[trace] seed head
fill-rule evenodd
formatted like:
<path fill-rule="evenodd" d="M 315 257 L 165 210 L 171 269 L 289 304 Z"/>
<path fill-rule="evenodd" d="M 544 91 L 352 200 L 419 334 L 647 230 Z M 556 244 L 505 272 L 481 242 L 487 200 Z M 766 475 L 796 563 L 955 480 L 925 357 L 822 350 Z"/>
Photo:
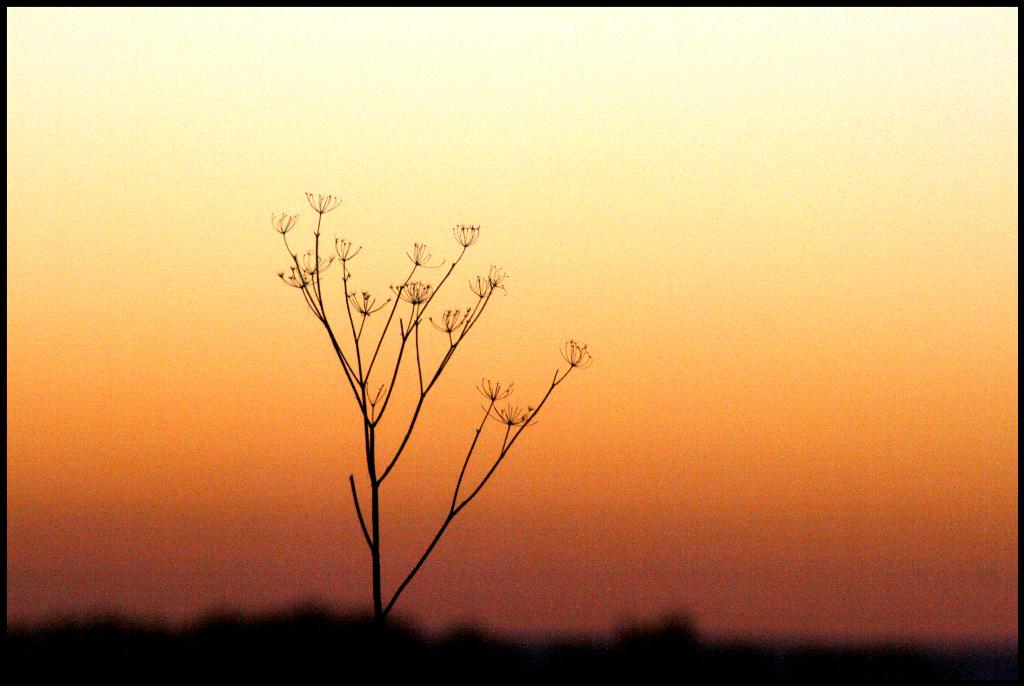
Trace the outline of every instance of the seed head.
<path fill-rule="evenodd" d="M 415 243 L 411 254 L 407 253 L 407 255 L 416 266 L 427 266 L 426 264 L 430 259 L 432 255 L 429 252 L 425 244 Z"/>
<path fill-rule="evenodd" d="M 334 262 L 334 256 L 328 258 L 318 257 L 313 250 L 309 250 L 302 256 L 302 270 L 305 274 L 310 275 L 325 271 Z"/>
<path fill-rule="evenodd" d="M 272 226 L 277 232 L 283 235 L 292 230 L 297 223 L 298 215 L 291 215 L 283 214 L 279 217 L 272 214 Z"/>
<path fill-rule="evenodd" d="M 361 250 L 362 246 L 355 249 L 353 243 L 343 238 L 336 238 L 335 240 L 336 252 L 339 259 L 343 262 L 353 259 Z"/>
<path fill-rule="evenodd" d="M 469 282 L 471 291 L 483 300 L 491 291 L 491 286 L 489 281 L 486 277 L 478 276 Z"/>
<path fill-rule="evenodd" d="M 521 426 L 527 423 L 532 415 L 532 408 L 523 408 L 517 405 L 510 404 L 499 408 L 495 408 L 494 412 L 498 421 L 510 427 Z"/>
<path fill-rule="evenodd" d="M 449 309 L 444 311 L 438 321 L 435 321 L 433 317 L 428 318 L 435 328 L 444 333 L 452 333 L 456 330 L 464 326 L 468 321 L 471 310 L 468 308 L 464 310 Z"/>
<path fill-rule="evenodd" d="M 570 366 L 570 368 L 585 368 L 590 366 L 592 362 L 592 357 L 588 351 L 588 346 L 573 339 L 565 343 L 561 351 L 562 356 Z"/>
<path fill-rule="evenodd" d="M 487 278 L 492 289 L 500 288 L 504 289 L 503 284 L 507 277 L 507 274 L 501 268 L 492 265 Z"/>
<path fill-rule="evenodd" d="M 302 289 L 310 285 L 311 281 L 309 274 L 299 270 L 293 265 L 289 267 L 290 272 L 286 273 L 282 271 L 277 273 L 280 279 L 288 285 L 295 288 Z"/>
<path fill-rule="evenodd" d="M 463 248 L 467 248 L 472 245 L 478 240 L 480 228 L 479 225 L 460 225 L 453 227 L 453 234 L 456 240 Z"/>
<path fill-rule="evenodd" d="M 341 204 L 341 199 L 335 196 L 329 195 L 306 193 L 307 201 L 313 210 L 322 215 L 335 209 Z"/>
<path fill-rule="evenodd" d="M 382 303 L 378 305 L 376 300 L 366 290 L 360 294 L 350 293 L 348 297 L 349 301 L 354 309 L 365 318 L 382 309 L 390 302 L 390 297 Z"/>
<path fill-rule="evenodd" d="M 415 306 L 423 303 L 429 298 L 432 290 L 432 286 L 423 282 L 418 281 L 408 283 L 405 287 L 401 289 L 400 297 Z"/>
<path fill-rule="evenodd" d="M 511 383 L 506 386 L 502 386 L 501 382 L 493 382 L 487 379 L 483 379 L 481 383 L 478 387 L 478 391 L 486 398 L 494 402 L 505 399 L 510 396 L 515 385 Z"/>

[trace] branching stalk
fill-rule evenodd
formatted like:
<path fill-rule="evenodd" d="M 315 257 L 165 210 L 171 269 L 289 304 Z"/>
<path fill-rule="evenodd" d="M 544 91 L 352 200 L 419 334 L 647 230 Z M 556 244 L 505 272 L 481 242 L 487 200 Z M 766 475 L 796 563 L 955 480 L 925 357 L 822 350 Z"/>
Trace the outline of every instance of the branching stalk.
<path fill-rule="evenodd" d="M 461 249 L 435 287 L 413 279 L 419 268 L 434 269 L 444 263 L 430 264 L 431 256 L 426 246 L 418 243 L 408 255 L 414 265 L 400 285 L 394 288 L 394 300 L 366 366 L 361 350 L 368 319 L 386 306 L 364 291 L 361 296 L 349 292 L 349 264 L 361 250 L 342 238 L 336 240 L 336 256 L 325 259 L 321 256 L 320 239 L 323 216 L 340 206 L 340 198 L 306 193 L 307 203 L 318 214 L 312 249 L 301 258 L 289 245 L 287 235 L 297 223 L 298 215 L 272 216 L 271 223 L 282 236 L 290 260 L 289 273 L 278 273 L 283 282 L 301 291 L 306 306 L 324 327 L 360 411 L 363 433 L 365 464 L 370 486 L 369 523 L 364 515 L 354 475 L 349 474 L 349 483 L 358 525 L 371 554 L 373 607 L 376 620 L 382 623 L 408 585 L 419 572 L 454 519 L 479 494 L 523 432 L 532 423 L 555 389 L 574 368 L 590 366 L 591 358 L 586 346 L 570 340 L 561 352 L 569 368 L 556 371 L 549 388 L 536 407 L 497 406 L 512 393 L 512 386 L 484 380 L 479 389 L 488 401 L 458 473 L 445 519 L 415 565 L 408 571 L 385 605 L 382 586 L 380 489 L 408 445 L 427 398 L 464 339 L 477 324 L 496 290 L 504 290 L 505 272 L 493 266 L 488 274 L 470 281 L 470 289 L 478 297 L 473 307 L 446 311 L 436 322 L 432 316 L 429 321 L 447 337 L 448 345 L 432 374 L 425 373 L 420 327 L 428 309 L 479 235 L 479 226 L 457 225 L 452 232 Z M 377 431 L 392 398 L 410 337 L 415 356 L 418 396 L 400 441 L 382 472 L 378 470 Z M 354 350 L 354 361 L 344 352 L 326 313 L 321 275 L 336 259 L 340 262 L 343 298 Z M 505 426 L 500 450 L 481 480 L 460 500 L 470 463 L 489 419 Z M 368 389 L 371 374 L 375 369 L 384 343 L 402 299 L 412 305 L 408 318 L 398 317 L 399 344 L 392 368 L 384 376 L 391 379 L 371 395 Z M 353 307 L 361 318 L 356 325 Z"/>

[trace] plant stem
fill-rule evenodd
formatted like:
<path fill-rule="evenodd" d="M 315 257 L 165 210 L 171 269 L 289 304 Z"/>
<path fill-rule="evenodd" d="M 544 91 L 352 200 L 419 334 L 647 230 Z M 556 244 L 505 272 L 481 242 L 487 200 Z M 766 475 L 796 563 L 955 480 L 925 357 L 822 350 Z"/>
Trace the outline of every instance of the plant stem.
<path fill-rule="evenodd" d="M 374 611 L 375 623 L 382 624 L 384 620 L 384 613 L 382 603 L 381 576 L 379 497 L 379 483 L 376 478 L 374 447 L 374 430 L 367 420 L 367 458 L 371 479 L 371 517 L 372 539 L 371 553 L 372 563 L 372 576 Z"/>

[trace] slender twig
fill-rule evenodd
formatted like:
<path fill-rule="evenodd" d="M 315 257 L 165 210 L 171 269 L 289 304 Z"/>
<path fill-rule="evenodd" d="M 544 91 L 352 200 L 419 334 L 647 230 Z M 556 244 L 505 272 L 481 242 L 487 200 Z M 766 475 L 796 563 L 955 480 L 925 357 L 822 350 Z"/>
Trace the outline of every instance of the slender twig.
<path fill-rule="evenodd" d="M 375 427 L 382 418 L 390 400 L 392 392 L 396 385 L 397 377 L 405 347 L 408 339 L 408 335 L 404 333 L 401 338 L 401 344 L 397 356 L 396 362 L 386 396 L 380 408 L 372 422 Z M 404 329 L 401 318 L 400 317 L 399 324 L 400 328 Z"/>
<path fill-rule="evenodd" d="M 458 346 L 465 337 L 465 332 L 447 351 L 430 380 L 425 386 L 420 381 L 420 392 L 419 397 L 406 431 L 399 446 L 391 460 L 377 481 L 382 483 L 394 467 L 405 448 L 412 434 L 427 395 L 436 383 Z M 491 290 L 480 305 L 477 318 L 481 315 L 493 292 Z"/>
<path fill-rule="evenodd" d="M 466 465 L 472 452 L 479 434 L 479 429 L 464 463 L 449 511 L 435 535 L 417 562 L 397 588 L 384 610 L 385 617 L 404 590 L 420 570 L 454 519 L 479 493 L 489 480 L 523 431 L 530 423 L 526 422 L 515 431 L 509 440 L 509 433 L 512 429 L 512 425 L 507 425 L 502 448 L 497 458 L 476 488 L 460 503 L 456 505 L 458 490 L 461 484 Z M 534 417 L 543 407 L 553 391 L 569 373 L 573 366 L 560 375 L 557 369 L 552 383 L 540 402 L 530 416 Z M 489 406 L 487 415 L 491 414 Z"/>
<path fill-rule="evenodd" d="M 373 544 L 367 529 L 359 502 L 354 476 L 350 474 L 349 479 L 355 509 L 360 526 L 366 542 L 370 549 L 373 550 Z"/>
<path fill-rule="evenodd" d="M 399 446 L 391 460 L 383 472 L 377 480 L 378 483 L 382 483 L 394 467 L 405 448 L 410 438 L 423 405 L 426 395 L 421 393 L 419 397 L 411 419 L 403 438 Z"/>
<path fill-rule="evenodd" d="M 457 480 L 449 510 L 450 513 L 454 511 L 461 485 L 471 457 L 477 444 L 480 435 L 494 405 L 493 398 L 485 410 L 484 415 L 478 427 L 476 428 L 473 440 L 465 458 Z"/>
<path fill-rule="evenodd" d="M 335 336 L 323 308 L 322 299 L 314 300 L 307 290 L 305 283 L 301 289 L 308 306 L 327 331 L 334 350 L 342 366 L 349 384 L 358 402 L 363 405 L 355 384 L 354 373 Z M 287 249 L 293 260 L 296 271 L 301 279 L 301 267 L 297 255 L 288 247 L 286 235 L 282 235 Z"/>
<path fill-rule="evenodd" d="M 420 319 L 416 319 L 414 326 L 414 346 L 416 358 L 417 371 L 420 393 L 423 394 L 423 378 L 421 358 L 419 334 Z"/>
<path fill-rule="evenodd" d="M 518 428 L 508 440 L 508 432 L 506 432 L 506 439 L 503 443 L 503 447 L 496 460 L 477 486 L 454 510 L 455 515 L 466 507 L 477 495 L 494 473 L 498 466 L 508 453 L 518 438 L 530 423 L 528 421 Z M 555 388 L 568 374 L 572 367 L 559 378 L 557 369 L 553 381 L 542 399 L 530 416 L 531 419 L 539 413 Z"/>
<path fill-rule="evenodd" d="M 459 255 L 453 262 L 444 277 L 443 277 L 424 303 L 418 315 L 422 317 L 430 303 L 440 290 L 441 288 L 458 265 L 465 253 L 466 247 L 464 246 Z"/>
<path fill-rule="evenodd" d="M 379 338 L 373 355 L 367 368 L 367 378 L 370 375 L 378 356 L 380 349 L 399 303 L 401 299 L 401 292 L 408 284 L 415 273 L 418 265 L 414 264 L 413 268 L 402 284 L 396 292 L 393 306 Z"/>
<path fill-rule="evenodd" d="M 385 618 L 401 594 L 418 572 L 435 547 L 454 518 L 454 514 L 450 512 L 446 518 L 423 554 L 419 559 L 413 568 L 397 588 L 390 600 L 384 608 L 383 613 Z"/>
<path fill-rule="evenodd" d="M 360 386 L 363 392 L 363 401 L 365 406 L 365 384 L 366 380 L 363 375 L 363 369 L 362 365 L 359 341 L 359 337 L 356 331 L 353 318 L 351 311 L 351 307 L 348 295 L 348 282 L 349 274 L 347 268 L 346 261 L 342 260 L 342 273 L 345 305 L 355 346 L 358 369 L 358 377 Z"/>

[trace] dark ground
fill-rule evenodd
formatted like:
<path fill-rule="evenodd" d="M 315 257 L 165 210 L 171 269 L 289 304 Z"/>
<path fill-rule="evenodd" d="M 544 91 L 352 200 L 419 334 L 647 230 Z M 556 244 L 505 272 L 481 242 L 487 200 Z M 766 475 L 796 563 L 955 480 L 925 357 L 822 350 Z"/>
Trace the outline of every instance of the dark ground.
<path fill-rule="evenodd" d="M 284 680 L 311 683 L 340 683 L 372 675 L 392 680 L 439 678 L 447 680 L 493 682 L 543 678 L 634 683 L 670 683 L 693 679 L 741 678 L 859 680 L 930 679 L 1017 679 L 1018 646 L 943 649 L 898 645 L 876 646 L 786 646 L 704 641 L 680 620 L 621 632 L 612 642 L 564 639 L 541 643 L 516 643 L 465 629 L 431 639 L 403 625 L 393 625 L 381 632 L 367 619 L 342 616 L 318 609 L 303 608 L 271 616 L 224 615 L 209 617 L 186 628 L 146 625 L 116 618 L 52 624 L 42 627 L 8 627 L 4 655 L 4 675 L 30 677 L 33 683 L 169 683 L 217 681 L 229 683 Z"/>

